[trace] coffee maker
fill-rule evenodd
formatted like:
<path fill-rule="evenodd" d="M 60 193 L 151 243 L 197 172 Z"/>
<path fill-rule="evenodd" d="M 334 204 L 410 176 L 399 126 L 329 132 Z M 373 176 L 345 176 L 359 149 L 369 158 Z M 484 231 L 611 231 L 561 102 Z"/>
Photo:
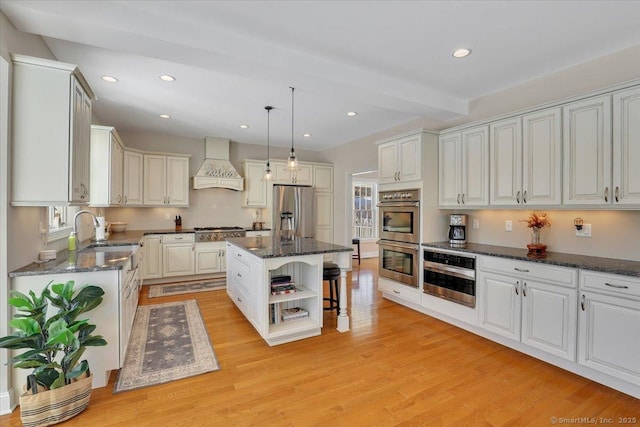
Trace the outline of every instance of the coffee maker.
<path fill-rule="evenodd" d="M 449 241 L 451 246 L 466 246 L 466 226 L 467 216 L 463 214 L 451 214 L 450 218 Z"/>

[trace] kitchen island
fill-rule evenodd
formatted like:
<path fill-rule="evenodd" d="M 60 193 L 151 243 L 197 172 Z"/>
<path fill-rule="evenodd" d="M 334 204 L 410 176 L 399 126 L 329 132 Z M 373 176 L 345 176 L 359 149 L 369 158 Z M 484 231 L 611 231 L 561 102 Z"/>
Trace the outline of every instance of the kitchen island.
<path fill-rule="evenodd" d="M 337 330 L 346 333 L 349 329 L 349 320 L 347 309 L 346 272 L 350 266 L 352 248 L 324 242 L 311 238 L 294 238 L 285 240 L 273 237 L 247 237 L 227 239 L 227 292 L 229 296 L 266 342 L 272 346 L 314 336 L 320 335 L 323 322 L 323 288 L 322 283 L 324 256 L 331 253 L 334 261 L 340 268 L 340 301 Z M 296 288 L 290 292 L 273 295 L 271 291 L 272 279 L 278 276 L 290 278 Z M 298 312 L 287 319 L 286 313 Z"/>

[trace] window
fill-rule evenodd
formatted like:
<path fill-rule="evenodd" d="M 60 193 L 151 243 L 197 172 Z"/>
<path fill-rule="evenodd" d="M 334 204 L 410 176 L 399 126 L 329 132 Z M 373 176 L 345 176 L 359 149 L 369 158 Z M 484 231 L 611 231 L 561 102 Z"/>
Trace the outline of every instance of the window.
<path fill-rule="evenodd" d="M 377 213 L 376 203 L 377 195 L 377 183 L 374 181 L 354 180 L 353 183 L 353 237 L 364 239 L 368 238 L 373 239 L 377 238 L 377 227 L 376 223 Z"/>
<path fill-rule="evenodd" d="M 51 241 L 57 240 L 68 237 L 73 229 L 73 218 L 79 207 L 67 206 L 50 206 L 48 209 L 48 240 Z"/>

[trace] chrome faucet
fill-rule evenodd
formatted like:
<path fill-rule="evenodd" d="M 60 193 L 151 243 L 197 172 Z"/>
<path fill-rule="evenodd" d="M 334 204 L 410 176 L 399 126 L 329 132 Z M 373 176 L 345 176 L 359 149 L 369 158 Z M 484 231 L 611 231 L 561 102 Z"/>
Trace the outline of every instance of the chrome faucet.
<path fill-rule="evenodd" d="M 77 219 L 79 215 L 85 213 L 90 215 L 93 219 L 95 228 L 99 228 L 100 226 L 96 216 L 91 212 L 86 210 L 82 210 L 77 212 L 74 216 L 73 223 L 73 229 L 72 233 L 77 234 Z"/>

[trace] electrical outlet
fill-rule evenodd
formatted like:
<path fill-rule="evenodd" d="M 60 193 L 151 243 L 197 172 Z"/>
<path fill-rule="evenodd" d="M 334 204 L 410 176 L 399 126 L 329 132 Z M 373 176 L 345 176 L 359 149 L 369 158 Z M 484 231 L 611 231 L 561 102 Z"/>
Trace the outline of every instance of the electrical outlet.
<path fill-rule="evenodd" d="M 44 222 L 40 221 L 39 224 L 38 233 L 39 237 L 43 237 L 47 232 L 47 230 L 44 225 Z"/>
<path fill-rule="evenodd" d="M 472 225 L 472 229 L 477 229 L 475 230 L 479 229 L 479 219 L 473 219 Z"/>
<path fill-rule="evenodd" d="M 581 230 L 576 230 L 576 236 L 579 237 L 591 237 L 592 233 L 591 235 L 592 230 L 591 228 L 591 224 L 583 224 Z"/>
<path fill-rule="evenodd" d="M 170 221 L 171 219 L 171 215 L 170 213 L 166 213 L 165 216 L 165 220 Z"/>
<path fill-rule="evenodd" d="M 513 228 L 512 229 L 513 223 L 512 225 L 512 220 L 506 220 L 505 223 L 505 231 L 508 232 L 512 232 Z"/>

